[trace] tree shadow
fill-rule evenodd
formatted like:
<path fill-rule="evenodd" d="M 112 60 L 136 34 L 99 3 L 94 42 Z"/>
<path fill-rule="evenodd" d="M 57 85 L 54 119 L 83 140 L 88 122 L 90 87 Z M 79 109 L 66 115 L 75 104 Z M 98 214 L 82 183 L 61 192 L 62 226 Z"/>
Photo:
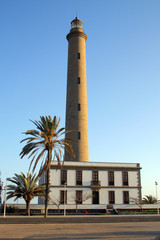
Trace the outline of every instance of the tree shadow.
<path fill-rule="evenodd" d="M 140 240 L 143 237 L 148 237 L 146 238 L 152 237 L 152 239 L 156 240 L 160 240 L 160 231 L 126 231 L 124 232 L 111 232 L 107 233 L 103 232 L 97 233 L 90 233 L 72 234 L 43 234 L 34 235 L 22 238 L 17 238 L 20 240 L 28 240 L 32 239 L 47 240 L 47 239 L 60 240 L 71 239 L 69 240 L 75 239 L 73 240 L 89 239 L 93 240 L 95 239 L 99 240 L 104 239 L 110 239 L 114 238 L 121 239 L 133 239 L 139 237 Z M 15 239 L 14 237 L 12 238 L 0 238 L 0 240 L 8 240 Z M 154 237 L 156 238 L 153 238 Z"/>

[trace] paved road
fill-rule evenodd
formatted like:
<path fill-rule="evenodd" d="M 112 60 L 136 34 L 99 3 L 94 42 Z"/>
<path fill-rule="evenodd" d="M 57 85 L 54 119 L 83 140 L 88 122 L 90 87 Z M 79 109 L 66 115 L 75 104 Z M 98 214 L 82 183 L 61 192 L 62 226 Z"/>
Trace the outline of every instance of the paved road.
<path fill-rule="evenodd" d="M 0 224 L 0 240 L 5 239 L 5 240 L 14 239 L 22 239 L 28 240 L 33 239 L 46 240 L 51 239 L 56 240 L 70 240 L 68 239 L 75 240 L 83 239 L 98 240 L 105 240 L 103 239 L 112 240 L 123 240 L 121 239 L 128 240 L 141 240 L 145 239 L 149 240 L 153 239 L 156 240 L 160 240 L 160 222 L 136 222 L 132 223 L 91 223 L 69 224 Z"/>

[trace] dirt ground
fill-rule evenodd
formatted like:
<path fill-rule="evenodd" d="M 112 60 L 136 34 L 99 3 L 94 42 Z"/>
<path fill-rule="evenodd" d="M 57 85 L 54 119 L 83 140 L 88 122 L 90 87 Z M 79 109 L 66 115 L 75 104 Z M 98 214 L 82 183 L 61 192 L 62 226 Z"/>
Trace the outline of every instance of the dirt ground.
<path fill-rule="evenodd" d="M 110 240 L 119 239 L 117 240 L 126 239 L 133 239 L 140 240 L 147 239 L 152 240 L 150 239 L 160 240 L 160 222 L 149 222 L 145 223 L 141 222 L 135 223 L 92 223 L 69 224 L 0 224 L 0 240 L 5 239 L 41 239 L 39 240 L 49 239 L 66 240 L 71 239 L 78 240 L 80 239 L 101 240 L 105 239 Z"/>

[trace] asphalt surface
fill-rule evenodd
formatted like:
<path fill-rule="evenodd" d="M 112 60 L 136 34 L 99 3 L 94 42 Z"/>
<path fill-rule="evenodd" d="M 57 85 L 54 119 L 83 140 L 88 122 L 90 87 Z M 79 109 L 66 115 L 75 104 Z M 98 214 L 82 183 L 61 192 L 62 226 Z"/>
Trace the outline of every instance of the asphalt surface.
<path fill-rule="evenodd" d="M 129 222 L 127 223 L 91 223 L 69 224 L 71 223 L 63 224 L 0 224 L 0 240 L 5 239 L 5 240 L 14 239 L 22 239 L 28 240 L 33 239 L 46 240 L 51 239 L 56 240 L 70 240 L 68 239 L 75 240 L 83 239 L 98 240 L 104 240 L 102 239 L 113 240 L 117 239 L 120 240 L 122 239 L 127 240 L 142 240 L 144 239 L 149 240 L 153 239 L 156 240 L 160 240 L 160 222 Z"/>

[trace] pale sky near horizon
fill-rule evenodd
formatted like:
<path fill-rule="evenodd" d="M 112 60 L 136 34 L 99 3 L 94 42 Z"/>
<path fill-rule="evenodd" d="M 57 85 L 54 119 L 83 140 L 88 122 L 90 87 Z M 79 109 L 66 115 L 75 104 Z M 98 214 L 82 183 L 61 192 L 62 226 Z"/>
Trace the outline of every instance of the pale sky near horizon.
<path fill-rule="evenodd" d="M 89 136 L 89 162 L 113 162 L 140 163 L 141 167 L 142 195 L 155 195 L 155 181 L 159 182 L 158 193 L 160 199 L 160 27 L 160 0 L 154 0 L 83 0 L 79 1 L 71 0 L 33 0 L 22 1 L 18 0 L 0 0 L 0 80 L 1 84 L 0 91 L 1 114 L 0 121 L 1 130 L 0 147 L 0 167 L 2 182 L 8 177 L 12 177 L 15 173 L 28 172 L 29 160 L 25 158 L 21 160 L 19 154 L 23 145 L 19 143 L 25 136 L 21 133 L 34 127 L 28 119 L 39 120 L 40 115 L 61 116 L 61 126 L 65 126 L 65 109 L 67 74 L 67 57 L 68 45 L 66 37 L 70 30 L 70 23 L 77 15 L 83 22 L 84 30 L 88 37 L 86 44 L 88 112 Z"/>

